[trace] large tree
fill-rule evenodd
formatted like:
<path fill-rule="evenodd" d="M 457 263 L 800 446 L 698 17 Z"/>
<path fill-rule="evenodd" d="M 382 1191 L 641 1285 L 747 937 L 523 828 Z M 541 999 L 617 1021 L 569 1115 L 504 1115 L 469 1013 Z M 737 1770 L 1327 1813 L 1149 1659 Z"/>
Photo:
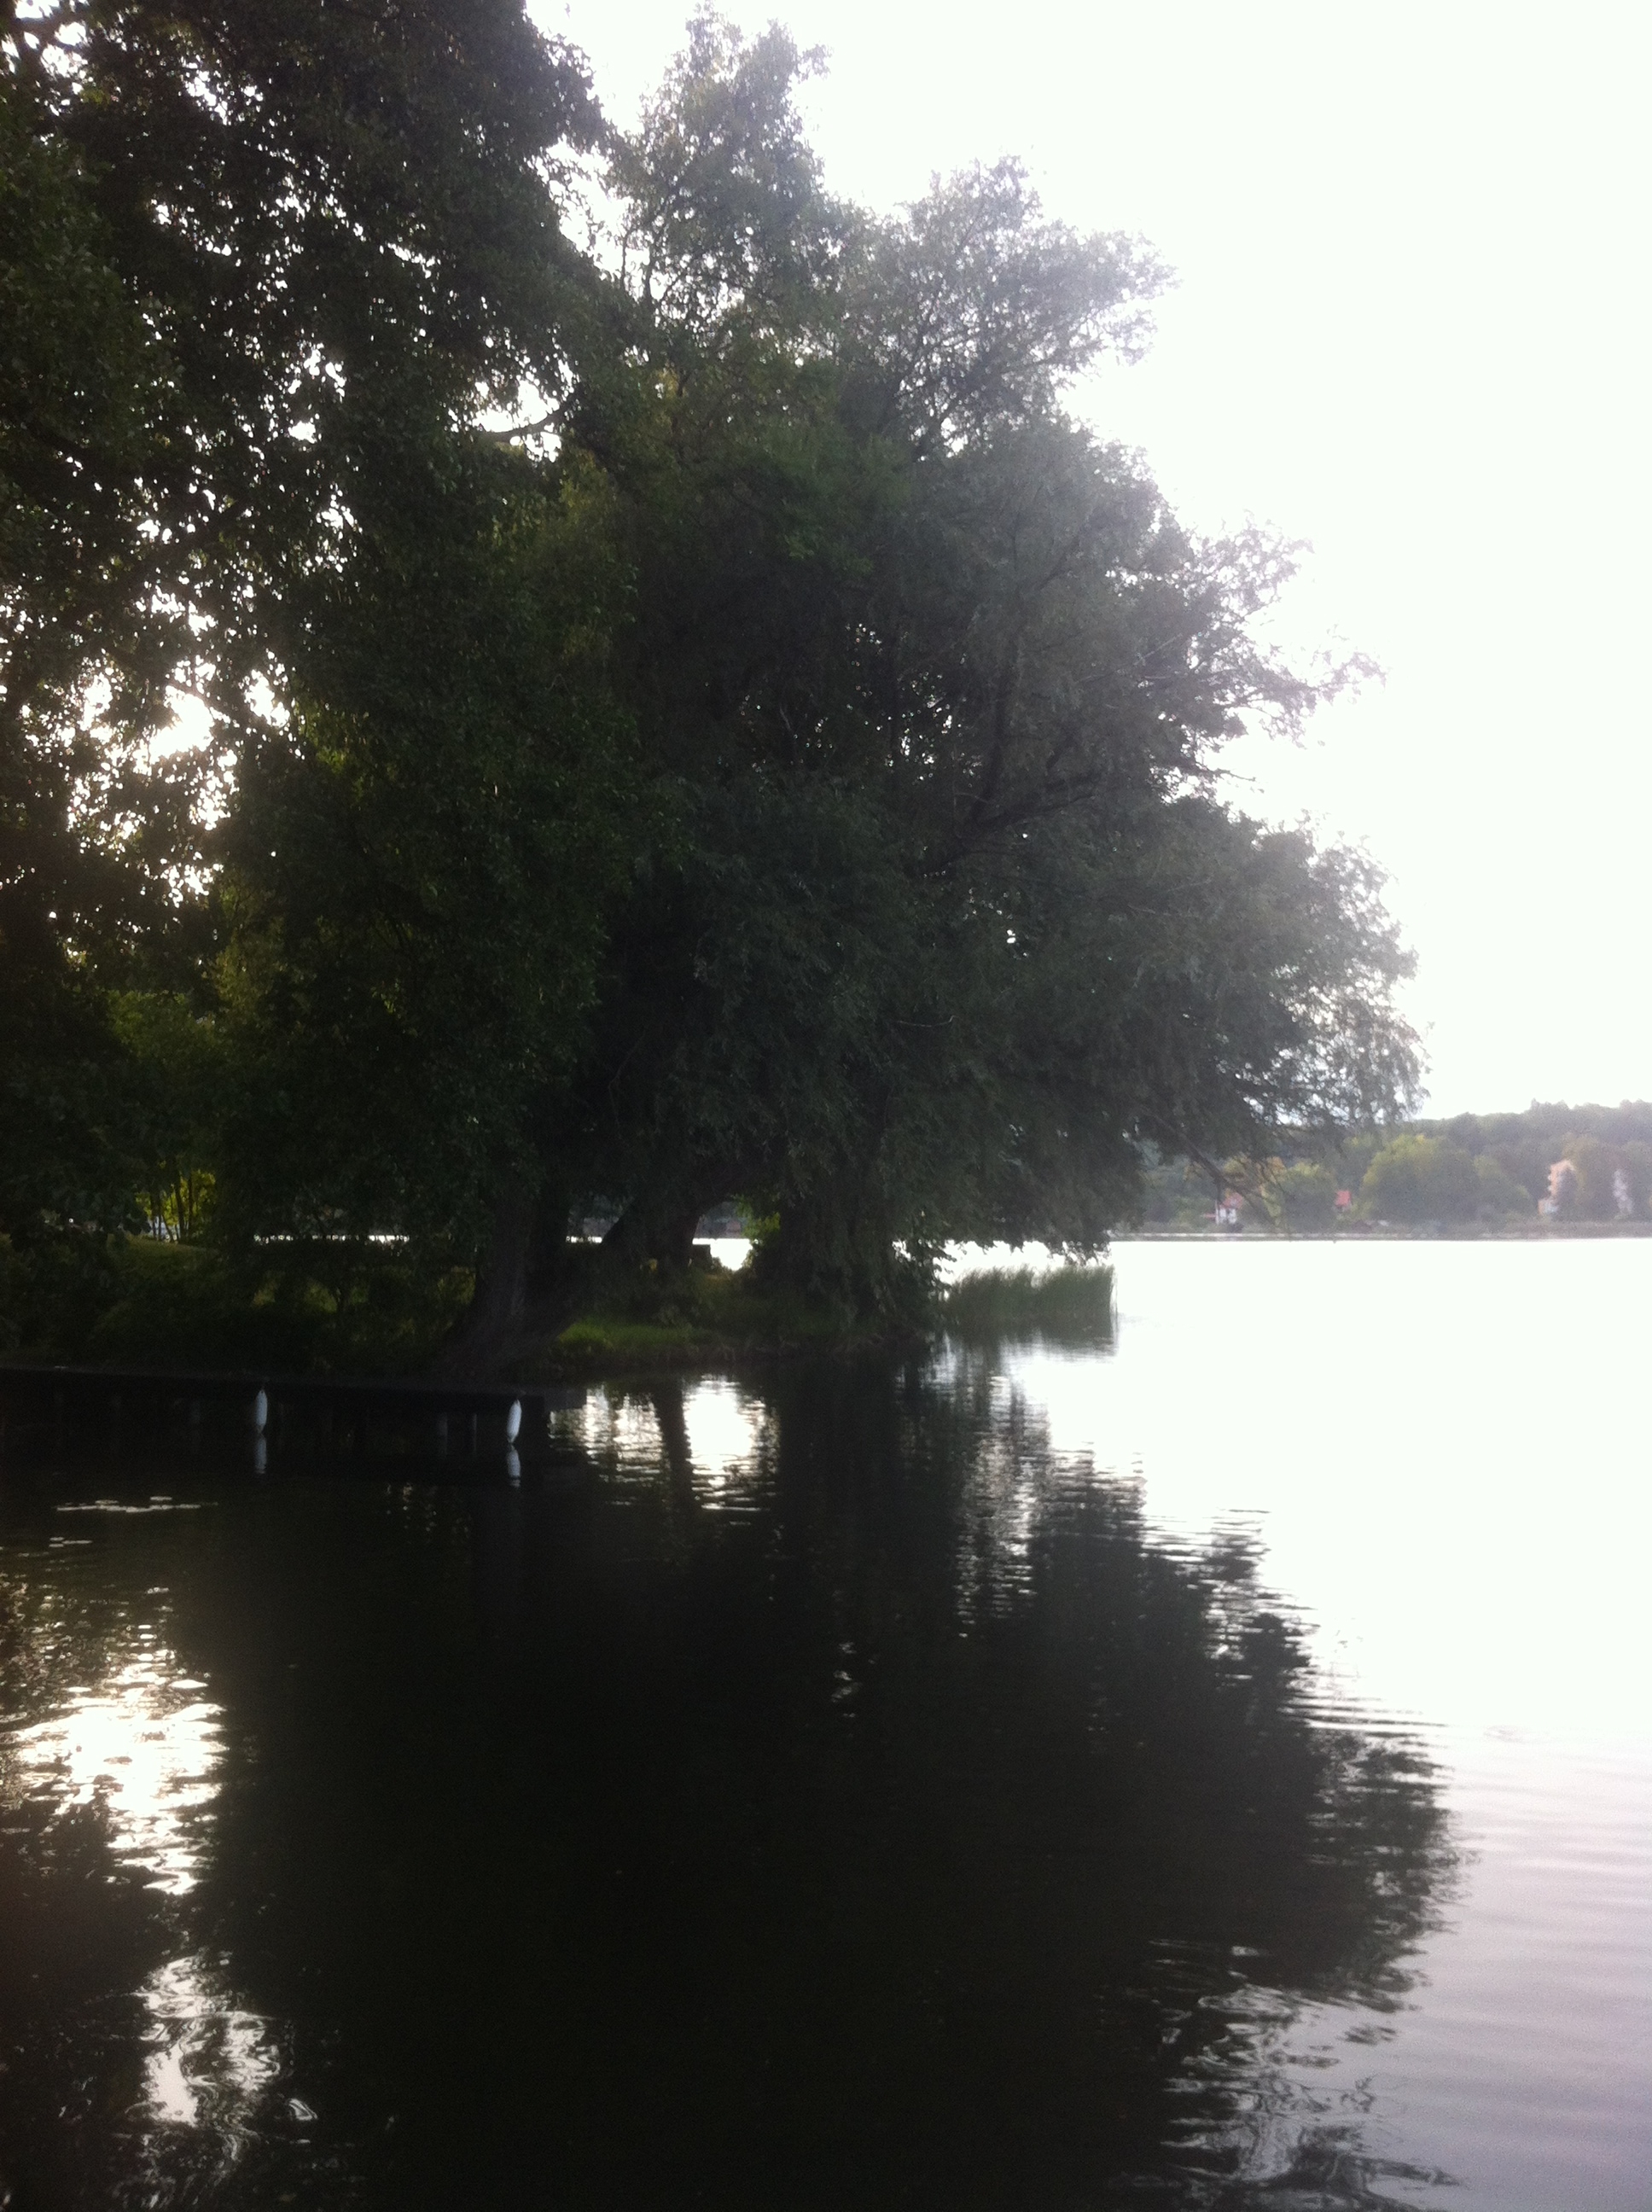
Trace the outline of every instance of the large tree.
<path fill-rule="evenodd" d="M 607 975 L 559 1155 L 623 1208 L 616 1238 L 632 1250 L 679 1254 L 697 1210 L 735 1189 L 780 1214 L 768 1265 L 863 1309 L 897 1297 L 909 1259 L 950 1237 L 1012 1235 L 1091 1246 L 1132 1206 L 1143 1143 L 1216 1154 L 1268 1149 L 1279 1124 L 1344 1122 L 1393 1109 L 1414 1079 L 1413 1043 L 1391 1000 L 1406 965 L 1367 863 L 1242 817 L 1219 796 L 1220 744 L 1252 716 L 1293 727 L 1334 683 L 1303 681 L 1255 643 L 1255 618 L 1290 574 L 1288 555 L 1259 536 L 1201 544 L 1177 525 L 1141 465 L 1062 412 L 1064 386 L 1106 349 L 1134 349 L 1160 270 L 1136 240 L 1078 237 L 1044 217 L 1015 165 L 965 173 L 890 222 L 834 203 L 803 141 L 792 95 L 801 58 L 777 31 L 751 45 L 703 17 L 660 98 L 613 165 L 652 405 L 615 408 L 611 391 L 578 394 L 568 424 L 627 503 L 639 589 L 619 653 L 664 830 L 613 916 Z"/>
<path fill-rule="evenodd" d="M 700 1209 L 738 1192 L 779 1215 L 766 1265 L 851 1307 L 887 1310 L 944 1238 L 1002 1234 L 1093 1246 L 1131 1208 L 1142 1147 L 1272 1151 L 1278 1127 L 1370 1116 L 1404 1097 L 1415 1064 L 1391 991 L 1405 964 L 1364 863 L 1236 813 L 1218 782 L 1221 743 L 1251 717 L 1296 723 L 1323 693 L 1259 648 L 1255 622 L 1290 564 L 1260 538 L 1202 544 L 1177 525 L 1142 465 L 1063 411 L 1070 381 L 1106 350 L 1136 351 L 1162 270 L 1140 242 L 1050 222 L 1013 163 L 966 173 L 887 221 L 833 198 L 798 118 L 799 52 L 779 29 L 750 43 L 706 15 L 635 134 L 604 134 L 575 59 L 531 30 L 517 0 L 280 0 L 266 8 L 74 0 L 6 16 L 5 190 L 45 214 L 3 272 L 21 332 L 3 403 L 5 947 L 41 1068 L 33 1093 L 78 1101 L 9 1209 L 89 1218 L 123 1171 L 74 1067 L 119 1063 L 100 994 L 136 979 L 184 993 L 221 1032 L 222 1226 L 246 1236 L 421 1234 L 482 1261 L 467 1358 L 498 1357 L 538 1291 L 544 1327 L 567 1302 L 569 1212 L 608 1199 L 625 1255 L 680 1257 Z M 569 155 L 601 144 L 613 234 L 594 258 L 568 243 Z M 157 775 L 149 743 L 192 693 L 212 744 Z"/>

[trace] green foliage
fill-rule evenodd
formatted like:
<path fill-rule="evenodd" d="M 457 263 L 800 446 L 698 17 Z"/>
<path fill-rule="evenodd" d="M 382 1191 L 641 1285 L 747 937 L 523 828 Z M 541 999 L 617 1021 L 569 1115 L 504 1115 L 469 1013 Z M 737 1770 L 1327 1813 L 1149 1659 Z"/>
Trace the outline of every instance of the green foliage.
<path fill-rule="evenodd" d="M 1451 1139 L 1408 1132 L 1395 1137 L 1374 1155 L 1360 1188 L 1359 1209 L 1364 1217 L 1403 1224 L 1459 1223 L 1530 1218 L 1534 1206 L 1529 1191 L 1515 1182 L 1500 1160 L 1490 1154 L 1473 1155 Z"/>
<path fill-rule="evenodd" d="M 82 1235 L 55 1237 L 19 1254 L 0 1243 L 0 1350 L 27 1358 L 179 1368 L 220 1366 L 286 1372 L 404 1373 L 427 1363 L 464 1311 L 472 1287 L 467 1272 L 435 1269 L 394 1249 L 286 1247 L 267 1251 L 251 1265 L 237 1263 L 221 1249 L 144 1237 L 102 1238 Z"/>
<path fill-rule="evenodd" d="M 413 636 L 440 648 L 433 610 L 453 604 L 454 570 L 501 515 L 444 495 L 479 446 L 496 476 L 531 474 L 522 455 L 480 436 L 477 413 L 565 374 L 569 288 L 592 288 L 557 232 L 556 160 L 595 127 L 581 73 L 507 0 L 343 10 L 311 0 L 238 10 L 72 0 L 29 17 L 9 11 L 0 45 L 0 195 L 8 210 L 0 282 L 9 340 L 0 378 L 0 1005 L 24 1043 L 0 1097 L 7 1160 L 3 1220 L 118 1219 L 131 1210 L 111 1194 L 147 1143 L 122 1144 L 122 1121 L 149 1110 L 143 1083 L 129 1110 L 100 981 L 209 981 L 206 886 L 226 860 L 220 933 L 266 920 L 246 843 L 270 828 L 271 766 L 302 754 L 308 718 L 354 726 L 367 692 L 392 690 Z M 213 717 L 209 753 L 149 768 L 145 749 L 179 696 L 194 696 Z M 409 1076 L 404 1061 L 375 1092 L 358 1058 L 355 1080 L 310 1133 L 323 1139 L 384 1107 Z M 388 893 L 372 913 L 342 900 L 326 933 L 395 937 L 405 922 Z M 392 769 L 430 798 L 450 777 L 452 757 L 404 750 Z M 219 850 L 194 798 L 218 770 Z M 466 760 L 459 785 L 492 791 L 496 759 Z M 245 1086 L 268 1103 L 283 1080 L 280 1067 Z M 294 921 L 303 936 L 301 892 L 282 886 Z M 562 750 L 576 755 L 589 734 L 570 728 Z M 306 1067 L 314 1093 L 334 1072 Z"/>
<path fill-rule="evenodd" d="M 1279 1170 L 1269 1184 L 1269 1194 L 1277 1202 L 1284 1226 L 1294 1231 L 1325 1230 L 1333 1226 L 1337 1218 L 1336 1197 L 1339 1186 L 1333 1173 L 1318 1163 L 1303 1163 Z"/>
<path fill-rule="evenodd" d="M 1619 1155 L 1635 1218 L 1644 1219 L 1652 1212 L 1652 1144 L 1642 1141 L 1631 1141 L 1621 1146 Z"/>
<path fill-rule="evenodd" d="M 963 1277 L 947 1287 L 940 1301 L 940 1311 L 948 1328 L 965 1337 L 997 1337 L 1036 1334 L 1066 1340 L 1088 1340 L 1111 1336 L 1114 1319 L 1114 1274 L 1111 1267 L 1062 1265 L 1038 1273 L 1027 1269 L 987 1268 Z"/>
<path fill-rule="evenodd" d="M 131 1218 L 131 1157 L 121 1138 L 127 1068 L 100 986 L 151 921 L 157 866 L 173 851 L 188 779 L 145 766 L 142 741 L 155 722 L 154 689 L 177 632 L 173 617 L 149 604 L 151 569 L 136 474 L 152 453 L 161 368 L 135 299 L 112 263 L 112 242 L 82 159 L 46 129 L 48 88 L 13 72 L 0 74 L 0 1228 L 33 1236 L 69 1220 L 111 1224 Z"/>
<path fill-rule="evenodd" d="M 1206 1169 L 1183 1158 L 1162 1158 L 1156 1146 L 1144 1146 L 1145 1163 L 1141 1173 L 1140 1222 L 1154 1228 L 1199 1229 L 1207 1223 L 1214 1205 L 1213 1178 Z"/>
<path fill-rule="evenodd" d="M 821 70 L 823 56 L 802 53 L 777 23 L 749 45 L 728 22 L 703 9 L 688 25 L 688 40 L 633 137 L 613 141 L 609 178 L 623 206 L 621 266 L 654 327 L 668 327 L 691 348 L 794 331 L 811 319 L 817 297 L 831 287 L 845 220 L 826 200 L 819 161 L 808 143 L 791 94 L 799 78 Z"/>
<path fill-rule="evenodd" d="M 501 1175 L 537 1176 L 531 1125 L 547 1091 L 565 1078 L 594 988 L 603 903 L 623 856 L 627 734 L 603 690 L 601 605 L 612 583 L 602 488 L 574 468 L 557 483 L 521 484 L 514 464 L 476 447 L 424 512 L 395 516 L 340 580 L 325 662 L 287 732 L 247 763 L 240 808 L 224 836 L 221 896 L 228 939 L 217 979 L 244 1079 L 228 1135 L 225 1199 L 237 1230 L 365 1234 L 386 1228 L 439 1236 L 484 1219 Z"/>
<path fill-rule="evenodd" d="M 1533 1216 L 1535 1204 L 1529 1190 L 1515 1182 L 1500 1161 L 1491 1154 L 1479 1154 L 1474 1162 L 1479 1190 L 1479 1213 L 1481 1218 L 1527 1219 Z"/>
<path fill-rule="evenodd" d="M 1360 1211 L 1368 1218 L 1407 1224 L 1467 1221 L 1476 1218 L 1482 1190 L 1473 1155 L 1450 1140 L 1407 1133 L 1397 1136 L 1376 1154 L 1360 1187 Z"/>
<path fill-rule="evenodd" d="M 222 1040 L 215 1024 L 176 995 L 135 992 L 118 994 L 111 1000 L 113 1027 L 127 1052 L 131 1074 L 134 1131 L 142 1150 L 137 1195 L 148 1223 L 160 1224 L 179 1242 L 194 1243 L 205 1232 L 215 1208 L 216 1182 L 213 1163 L 221 1158 L 228 1071 Z"/>
<path fill-rule="evenodd" d="M 1637 1218 L 1647 1218 L 1645 1168 L 1636 1164 L 1652 1158 L 1652 1103 L 1626 1101 L 1616 1107 L 1535 1102 L 1524 1112 L 1460 1115 L 1449 1121 L 1421 1121 L 1416 1125 L 1422 1133 L 1445 1135 L 1474 1153 L 1491 1156 L 1533 1200 L 1547 1194 L 1550 1166 L 1570 1155 L 1570 1146 L 1586 1136 L 1605 1146 L 1627 1176 Z"/>
<path fill-rule="evenodd" d="M 1368 1129 L 1339 1135 L 1327 1164 L 1332 1167 L 1339 1188 L 1347 1188 L 1355 1198 L 1373 1158 L 1387 1139 L 1384 1131 Z"/>
<path fill-rule="evenodd" d="M 1283 1115 L 1324 1124 L 1392 1105 L 1412 1080 L 1412 1044 L 1388 999 L 1406 964 L 1364 863 L 1236 817 L 1202 792 L 1212 750 L 1249 714 L 1294 723 L 1319 694 L 1256 648 L 1250 623 L 1289 571 L 1286 554 L 1255 538 L 1200 546 L 1178 527 L 1137 461 L 1080 431 L 1057 410 L 1060 385 L 1104 349 L 1134 347 L 1159 270 L 1133 240 L 1079 239 L 1046 221 L 1015 167 L 967 173 L 886 224 L 835 207 L 800 151 L 786 48 L 704 27 L 615 175 L 662 421 L 645 442 L 635 413 L 617 432 L 582 420 L 635 499 L 639 615 L 616 665 L 636 686 L 637 720 L 665 753 L 672 823 L 618 914 L 580 1088 L 590 1185 L 620 1200 L 643 1248 L 732 1189 L 749 1190 L 780 1224 L 762 1260 L 771 1277 L 869 1314 L 922 1294 L 923 1256 L 955 1236 L 1033 1237 L 1090 1249 L 1135 1207 L 1145 1145 L 1256 1149 Z M 715 210 L 738 203 L 745 228 L 720 245 Z"/>
<path fill-rule="evenodd" d="M 554 1373 L 588 1373 L 754 1353 L 775 1353 L 829 1344 L 884 1342 L 899 1332 L 886 1322 L 846 1323 L 842 1315 L 787 1289 L 767 1288 L 746 1268 L 735 1272 L 645 1268 L 609 1273 L 594 1283 L 587 1310 L 538 1354 L 538 1364 Z"/>
<path fill-rule="evenodd" d="M 121 1294 L 116 1256 L 122 1240 L 70 1227 L 51 1236 L 36 1235 L 20 1243 L 0 1237 L 0 1354 L 62 1359 L 78 1358 L 97 1320 Z"/>
<path fill-rule="evenodd" d="M 0 436 L 9 489 L 4 820 L 23 840 L 0 879 L 0 1000 L 28 1040 L 0 1082 L 0 1224 L 29 1237 L 153 1218 L 215 1240 L 256 1305 L 273 1250 L 371 1258 L 385 1236 L 435 1281 L 477 1260 L 473 1358 L 565 1308 L 570 1214 L 612 1205 L 616 1261 L 681 1262 L 698 1214 L 738 1191 L 768 1218 L 755 1287 L 884 1329 L 917 1325 L 947 1240 L 1031 1237 L 1084 1255 L 1141 1206 L 1143 1164 L 1164 1153 L 1258 1159 L 1403 1107 L 1418 1066 L 1393 990 L 1409 969 L 1368 861 L 1247 818 L 1215 796 L 1220 745 L 1250 722 L 1291 729 L 1357 667 L 1307 681 L 1258 641 L 1258 620 L 1291 573 L 1291 551 L 1254 532 L 1206 544 L 1178 525 L 1140 461 L 1061 411 L 1070 381 L 1104 355 L 1138 352 L 1164 271 L 1141 242 L 1048 221 L 1017 164 L 966 171 L 888 220 L 833 199 L 799 115 L 798 82 L 816 64 L 776 27 L 751 42 L 707 14 L 634 135 L 601 131 L 578 64 L 507 0 L 221 9 L 76 0 L 8 24 L 3 189 L 33 226 L 0 270 L 21 335 Z M 563 233 L 571 156 L 603 145 L 616 276 Z M 181 694 L 211 718 L 206 751 L 161 771 L 144 749 Z"/>
<path fill-rule="evenodd" d="M 1566 1188 L 1560 1211 L 1566 1217 L 1598 1221 L 1612 1219 L 1617 1215 L 1613 1176 L 1618 1164 L 1614 1152 L 1594 1135 L 1570 1133 L 1561 1146 L 1561 1158 L 1570 1163 L 1574 1173 Z"/>

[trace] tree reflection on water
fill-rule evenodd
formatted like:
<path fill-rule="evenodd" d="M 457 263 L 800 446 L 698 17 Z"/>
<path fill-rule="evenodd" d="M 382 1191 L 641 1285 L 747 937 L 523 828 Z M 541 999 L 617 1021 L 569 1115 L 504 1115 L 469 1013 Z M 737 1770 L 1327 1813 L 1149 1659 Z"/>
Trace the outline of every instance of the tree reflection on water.
<path fill-rule="evenodd" d="M 981 1353 L 903 1371 L 798 1368 L 762 1389 L 670 1382 L 592 1407 L 570 1450 L 514 1487 L 299 1477 L 218 1483 L 210 1515 L 98 1520 L 96 1543 L 52 1553 L 19 1526 L 0 1560 L 11 1582 L 4 1904 L 23 1903 L 33 1948 L 2 1990 L 11 2082 L 0 2151 L 17 2203 L 435 2204 L 1036 2207 L 1392 2204 L 1429 2179 L 1381 2156 L 1381 2116 L 1309 2090 L 1291 2053 L 1303 2037 L 1379 2039 L 1406 2001 L 1408 1961 L 1448 1892 L 1453 1862 L 1433 1771 L 1415 1741 L 1327 1703 L 1295 1623 L 1266 1596 L 1243 1531 L 1188 1552 L 1153 1538 L 1136 1486 L 1053 1453 L 1039 1419 Z M 142 1880 L 117 1797 L 29 1755 L 76 1705 L 112 1697 L 138 1637 L 190 1688 L 200 1736 Z M 163 1850 L 187 1846 L 187 1883 L 155 1888 Z M 54 2114 L 75 2112 L 72 2160 Z"/>

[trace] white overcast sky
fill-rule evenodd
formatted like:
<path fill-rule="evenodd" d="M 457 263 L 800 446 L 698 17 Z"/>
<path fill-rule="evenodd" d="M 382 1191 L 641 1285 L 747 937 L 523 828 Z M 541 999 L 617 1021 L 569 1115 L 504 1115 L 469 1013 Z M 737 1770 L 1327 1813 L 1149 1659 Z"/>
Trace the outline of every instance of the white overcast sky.
<path fill-rule="evenodd" d="M 1142 447 L 1179 512 L 1204 530 L 1254 515 L 1315 549 L 1283 617 L 1284 634 L 1312 646 L 1334 635 L 1380 659 L 1388 682 L 1322 716 L 1307 748 L 1245 748 L 1246 805 L 1364 842 L 1391 874 L 1389 900 L 1421 962 L 1408 1003 L 1428 1042 L 1431 1111 L 1652 1097 L 1652 913 L 1643 888 L 1652 821 L 1644 627 L 1652 577 L 1647 238 L 1651 10 L 1631 8 L 1248 0 L 937 6 L 928 0 L 728 0 L 722 11 L 751 31 L 777 14 L 803 44 L 829 48 L 829 72 L 805 100 L 834 188 L 882 209 L 920 193 L 931 173 L 1011 152 L 1026 159 L 1049 210 L 1078 225 L 1143 232 L 1179 273 L 1146 362 L 1100 376 L 1079 404 L 1103 432 Z M 683 39 L 683 0 L 538 0 L 537 19 L 585 49 L 606 112 L 627 123 Z"/>

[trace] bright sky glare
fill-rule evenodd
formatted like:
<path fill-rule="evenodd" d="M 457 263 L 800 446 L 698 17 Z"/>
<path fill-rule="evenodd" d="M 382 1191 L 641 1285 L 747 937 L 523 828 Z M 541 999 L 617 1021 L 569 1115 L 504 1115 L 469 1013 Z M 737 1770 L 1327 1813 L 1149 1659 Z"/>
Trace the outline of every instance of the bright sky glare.
<path fill-rule="evenodd" d="M 1143 448 L 1180 513 L 1207 531 L 1252 515 L 1315 549 L 1281 619 L 1281 634 L 1311 647 L 1333 635 L 1376 656 L 1388 681 L 1322 717 L 1307 748 L 1241 748 L 1248 805 L 1364 842 L 1391 873 L 1390 901 L 1422 963 L 1409 1009 L 1427 1034 L 1433 1112 L 1652 1096 L 1641 870 L 1652 830 L 1649 707 L 1627 660 L 1652 586 L 1652 441 L 1646 404 L 1649 15 L 1629 7 L 1396 0 L 1379 10 L 1282 0 L 1098 0 L 987 8 L 969 0 L 726 0 L 724 12 L 751 31 L 777 14 L 802 43 L 829 49 L 829 72 L 806 103 L 835 188 L 885 210 L 922 191 L 930 173 L 1015 152 L 1027 160 L 1049 210 L 1078 225 L 1143 232 L 1180 274 L 1146 362 L 1098 377 L 1081 404 L 1103 432 Z M 627 123 L 681 40 L 688 0 L 538 0 L 538 20 L 586 50 L 607 112 Z"/>

